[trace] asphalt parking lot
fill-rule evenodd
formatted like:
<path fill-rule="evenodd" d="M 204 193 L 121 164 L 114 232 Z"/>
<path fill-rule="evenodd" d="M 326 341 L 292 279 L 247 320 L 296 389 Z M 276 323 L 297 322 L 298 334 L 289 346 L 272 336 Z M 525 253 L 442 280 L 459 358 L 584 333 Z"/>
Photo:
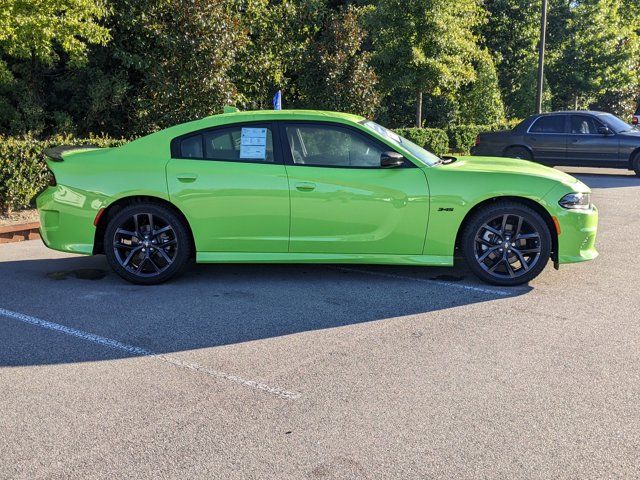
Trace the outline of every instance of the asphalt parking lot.
<path fill-rule="evenodd" d="M 131 286 L 108 271 L 104 257 L 81 257 L 49 251 L 38 240 L 0 246 L 0 478 L 276 478 L 280 479 L 483 478 L 639 478 L 640 466 L 640 180 L 625 171 L 566 169 L 591 186 L 601 215 L 598 246 L 601 256 L 593 262 L 548 269 L 528 286 L 509 289 L 481 284 L 461 265 L 453 269 L 359 266 L 195 265 L 178 281 L 155 287 Z"/>

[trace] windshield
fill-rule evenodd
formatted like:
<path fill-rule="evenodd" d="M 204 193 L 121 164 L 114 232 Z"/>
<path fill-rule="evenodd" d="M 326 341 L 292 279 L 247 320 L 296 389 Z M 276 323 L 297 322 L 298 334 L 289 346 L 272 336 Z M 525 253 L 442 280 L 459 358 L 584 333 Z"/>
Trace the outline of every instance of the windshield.
<path fill-rule="evenodd" d="M 400 146 L 407 150 L 420 161 L 428 166 L 432 166 L 441 162 L 440 158 L 434 154 L 406 139 L 398 135 L 392 131 L 372 121 L 365 120 L 360 123 L 383 137 L 384 138 L 392 143 Z"/>
<path fill-rule="evenodd" d="M 632 126 L 612 114 L 604 113 L 597 116 L 602 120 L 611 128 L 617 133 L 620 133 L 635 130 Z"/>

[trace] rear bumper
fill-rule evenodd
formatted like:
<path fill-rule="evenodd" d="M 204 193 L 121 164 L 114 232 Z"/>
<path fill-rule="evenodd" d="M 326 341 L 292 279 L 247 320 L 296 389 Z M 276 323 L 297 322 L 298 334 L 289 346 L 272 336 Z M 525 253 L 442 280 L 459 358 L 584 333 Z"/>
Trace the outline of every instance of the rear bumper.
<path fill-rule="evenodd" d="M 92 254 L 95 232 L 93 221 L 102 202 L 84 192 L 60 185 L 56 185 L 48 188 L 36 198 L 36 203 L 40 218 L 40 234 L 45 245 L 52 249 L 67 252 L 83 254 Z"/>
<path fill-rule="evenodd" d="M 586 211 L 580 210 L 564 210 L 557 215 L 558 222 L 560 226 L 561 231 L 558 237 L 558 260 L 560 264 L 576 263 L 591 260 L 597 257 L 598 253 L 595 246 L 598 222 L 598 211 L 595 206 L 590 210 Z"/>

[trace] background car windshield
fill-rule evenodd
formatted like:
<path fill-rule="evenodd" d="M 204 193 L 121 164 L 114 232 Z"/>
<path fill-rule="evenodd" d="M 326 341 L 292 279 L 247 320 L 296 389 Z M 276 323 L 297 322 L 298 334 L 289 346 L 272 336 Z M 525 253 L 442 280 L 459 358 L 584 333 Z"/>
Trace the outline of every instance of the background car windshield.
<path fill-rule="evenodd" d="M 620 119 L 614 115 L 606 113 L 598 115 L 598 118 L 605 122 L 607 125 L 617 133 L 634 130 L 632 126 Z"/>
<path fill-rule="evenodd" d="M 406 149 L 416 158 L 428 166 L 432 166 L 440 162 L 440 158 L 432 153 L 390 130 L 372 121 L 366 120 L 360 123 L 382 136 L 389 141 Z"/>

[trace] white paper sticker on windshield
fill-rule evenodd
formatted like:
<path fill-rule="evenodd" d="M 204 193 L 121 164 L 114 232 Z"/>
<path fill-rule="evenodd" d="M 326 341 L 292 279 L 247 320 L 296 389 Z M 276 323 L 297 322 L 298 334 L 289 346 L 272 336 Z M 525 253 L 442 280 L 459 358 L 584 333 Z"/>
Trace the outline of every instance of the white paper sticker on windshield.
<path fill-rule="evenodd" d="M 266 160 L 266 144 L 267 128 L 242 128 L 241 133 L 240 158 L 243 159 L 257 159 Z"/>

